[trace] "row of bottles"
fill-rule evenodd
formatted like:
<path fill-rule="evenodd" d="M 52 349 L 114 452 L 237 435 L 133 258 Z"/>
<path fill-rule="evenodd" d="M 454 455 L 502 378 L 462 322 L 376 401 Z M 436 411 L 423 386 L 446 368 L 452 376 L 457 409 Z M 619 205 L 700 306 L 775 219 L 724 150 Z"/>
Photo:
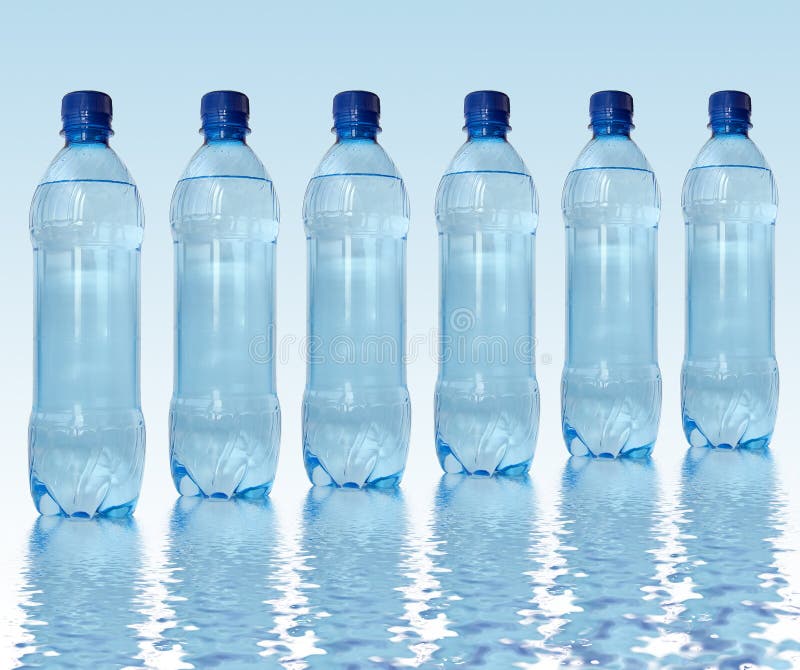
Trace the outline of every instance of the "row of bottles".
<path fill-rule="evenodd" d="M 36 191 L 30 213 L 34 249 L 36 316 L 34 405 L 30 425 L 30 484 L 36 506 L 42 514 L 126 516 L 135 508 L 142 476 L 145 436 L 139 388 L 139 273 L 143 218 L 138 191 L 128 171 L 110 147 L 112 100 L 103 93 L 83 91 L 65 95 L 62 106 L 64 144 Z M 169 437 L 172 478 L 182 496 L 263 497 L 273 487 L 280 439 L 280 412 L 275 383 L 275 259 L 279 209 L 272 179 L 248 145 L 249 101 L 241 92 L 217 91 L 204 95 L 201 106 L 203 142 L 175 187 L 170 214 L 175 252 L 175 363 Z M 303 210 L 308 252 L 308 365 L 303 407 L 303 459 L 314 485 L 391 488 L 401 481 L 408 449 L 411 410 L 405 372 L 405 280 L 409 203 L 401 175 L 378 141 L 381 103 L 373 93 L 347 90 L 333 99 L 335 141 L 309 182 Z M 540 416 L 534 354 L 535 248 L 538 202 L 533 179 L 508 139 L 510 104 L 503 92 L 477 91 L 465 98 L 466 139 L 443 176 L 435 202 L 440 244 L 440 364 L 435 396 L 435 449 L 445 472 L 485 475 L 526 473 L 534 455 Z M 649 455 L 656 438 L 662 402 L 656 343 L 657 229 L 661 201 L 654 173 L 632 138 L 633 100 L 626 92 L 602 91 L 589 101 L 592 137 L 567 177 L 562 204 L 567 233 L 567 345 L 562 387 L 562 426 L 567 447 L 573 455 L 643 458 Z M 742 92 L 722 91 L 710 96 L 711 136 L 686 178 L 683 203 L 687 234 L 687 333 L 682 385 L 684 429 L 691 446 L 761 448 L 769 443 L 776 416 L 778 376 L 774 354 L 773 237 L 778 198 L 771 171 L 750 137 L 750 98 Z"/>

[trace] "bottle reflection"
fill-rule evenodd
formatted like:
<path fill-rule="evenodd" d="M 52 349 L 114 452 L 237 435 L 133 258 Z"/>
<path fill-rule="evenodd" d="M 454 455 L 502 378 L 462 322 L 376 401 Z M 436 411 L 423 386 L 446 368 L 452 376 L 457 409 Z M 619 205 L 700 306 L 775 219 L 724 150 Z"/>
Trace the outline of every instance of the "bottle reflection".
<path fill-rule="evenodd" d="M 41 517 L 35 522 L 30 535 L 26 571 L 27 586 L 22 607 L 26 614 L 25 628 L 27 639 L 20 647 L 20 663 L 22 667 L 70 668 L 141 667 L 135 626 L 145 620 L 138 608 L 137 584 L 141 562 L 140 537 L 132 519 L 80 521 L 56 517 Z"/>
<path fill-rule="evenodd" d="M 607 668 L 641 667 L 645 662 L 633 660 L 641 638 L 655 629 L 651 617 L 660 611 L 657 602 L 645 598 L 648 585 L 654 586 L 656 569 L 652 552 L 658 544 L 654 526 L 657 497 L 657 473 L 649 461 L 633 461 L 577 458 L 572 457 L 563 471 L 560 506 L 565 535 L 561 540 L 567 569 L 556 581 L 558 594 L 571 593 L 572 604 L 563 624 L 548 642 L 549 647 L 575 664 Z"/>
<path fill-rule="evenodd" d="M 767 645 L 757 637 L 769 623 L 775 621 L 777 611 L 771 609 L 783 600 L 777 590 L 783 581 L 776 571 L 773 540 L 780 534 L 776 527 L 779 505 L 773 462 L 769 451 L 723 451 L 692 447 L 688 452 L 683 464 L 681 501 L 687 521 L 681 537 L 687 556 L 675 576 L 675 580 L 689 580 L 692 587 L 691 595 L 683 604 L 680 621 L 689 639 L 680 650 L 681 660 L 690 659 L 699 667 L 715 664 L 725 667 L 790 667 L 778 663 Z M 785 640 L 783 644 L 798 648 L 796 627 L 793 640 Z"/>
<path fill-rule="evenodd" d="M 524 612 L 531 607 L 531 580 L 527 573 L 533 569 L 530 548 L 536 513 L 533 489 L 528 478 L 445 476 L 440 481 L 436 495 L 434 529 L 440 555 L 433 557 L 441 570 L 437 574 L 443 596 L 432 604 L 428 616 L 432 620 L 442 611 L 446 617 L 447 628 L 432 656 L 436 667 L 464 666 L 509 667 L 531 655 L 524 651 L 523 639 L 536 635 L 532 626 L 527 626 Z"/>
<path fill-rule="evenodd" d="M 181 660 L 194 668 L 263 666 L 267 661 L 263 656 L 274 625 L 268 601 L 278 594 L 270 578 L 275 572 L 276 521 L 269 500 L 248 501 L 242 500 L 217 501 L 183 497 L 176 502 L 170 519 L 168 556 L 171 578 L 167 585 L 170 594 L 169 603 L 174 611 L 176 625 L 165 633 L 170 644 L 179 645 L 183 652 Z"/>
<path fill-rule="evenodd" d="M 307 495 L 303 512 L 302 551 L 308 555 L 307 565 L 310 570 L 305 576 L 306 593 L 314 620 L 315 644 L 319 654 L 306 658 L 312 668 L 359 668 L 367 665 L 388 666 L 402 651 L 401 645 L 393 645 L 395 634 L 393 630 L 400 622 L 404 610 L 401 589 L 409 580 L 403 575 L 403 549 L 407 523 L 404 497 L 399 490 L 361 490 L 315 486 Z"/>

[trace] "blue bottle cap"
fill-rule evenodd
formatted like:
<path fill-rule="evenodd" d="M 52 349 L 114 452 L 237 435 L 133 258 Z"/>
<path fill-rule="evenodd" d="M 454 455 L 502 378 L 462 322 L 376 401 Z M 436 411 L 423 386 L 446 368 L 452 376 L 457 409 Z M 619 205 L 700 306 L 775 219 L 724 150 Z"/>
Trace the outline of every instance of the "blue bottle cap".
<path fill-rule="evenodd" d="M 589 111 L 592 124 L 599 123 L 617 122 L 626 123 L 633 127 L 632 121 L 634 108 L 632 96 L 626 92 L 613 90 L 595 92 L 590 98 Z"/>
<path fill-rule="evenodd" d="M 249 131 L 248 123 L 250 111 L 248 98 L 245 94 L 235 91 L 222 90 L 206 93 L 201 100 L 201 116 L 203 129 L 214 126 L 224 126 L 240 128 Z"/>
<path fill-rule="evenodd" d="M 102 128 L 110 131 L 112 118 L 112 101 L 109 95 L 96 91 L 74 91 L 63 96 L 61 108 L 62 126 L 64 130 L 68 128 L 83 127 Z"/>
<path fill-rule="evenodd" d="M 353 90 L 338 93 L 333 100 L 332 110 L 334 122 L 334 130 L 349 126 L 368 125 L 380 129 L 379 123 L 380 115 L 380 99 L 376 94 L 367 91 Z"/>
<path fill-rule="evenodd" d="M 465 97 L 464 104 L 465 127 L 469 127 L 475 124 L 501 124 L 509 127 L 510 111 L 510 99 L 505 93 L 489 90 L 471 92 Z"/>
<path fill-rule="evenodd" d="M 752 108 L 751 99 L 747 93 L 733 90 L 724 90 L 713 93 L 710 97 L 708 108 L 710 121 L 712 125 L 716 122 L 733 121 L 745 122 L 750 128 L 750 120 Z"/>

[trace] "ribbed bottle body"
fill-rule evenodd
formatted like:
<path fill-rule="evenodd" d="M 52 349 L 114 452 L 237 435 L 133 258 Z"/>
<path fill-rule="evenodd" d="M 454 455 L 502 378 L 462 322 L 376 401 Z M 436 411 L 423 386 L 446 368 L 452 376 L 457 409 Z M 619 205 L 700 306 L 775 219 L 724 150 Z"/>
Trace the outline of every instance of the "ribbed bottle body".
<path fill-rule="evenodd" d="M 660 198 L 655 176 L 637 146 L 626 133 L 595 136 L 579 157 L 565 184 L 562 203 L 567 235 L 567 327 L 566 360 L 562 378 L 562 426 L 564 439 L 571 454 L 604 457 L 646 457 L 651 451 L 657 435 L 661 404 L 661 378 L 657 360 L 657 232 Z"/>
<path fill-rule="evenodd" d="M 307 381 L 303 406 L 303 448 L 305 467 L 313 484 L 355 487 L 397 485 L 405 467 L 410 426 L 410 406 L 405 373 L 405 320 L 406 238 L 409 222 L 409 206 L 403 181 L 390 159 L 375 140 L 356 138 L 339 141 L 327 154 L 307 188 L 304 209 L 308 254 L 308 336 Z"/>
<path fill-rule="evenodd" d="M 743 133 L 715 135 L 701 151 L 686 179 L 683 192 L 683 209 L 686 223 L 687 293 L 686 348 L 682 377 L 682 417 L 685 434 L 691 445 L 724 448 L 762 448 L 768 446 L 775 424 L 778 396 L 778 371 L 774 345 L 774 234 L 777 211 L 777 190 L 771 170 L 753 142 Z"/>
<path fill-rule="evenodd" d="M 143 230 L 143 215 L 138 192 L 128 172 L 114 152 L 103 141 L 83 144 L 69 144 L 58 154 L 33 196 L 30 225 L 34 254 L 35 313 L 34 398 L 29 430 L 30 487 L 40 513 L 82 517 L 123 516 L 132 513 L 139 495 L 144 459 L 145 435 L 140 403 L 139 342 L 140 252 Z"/>
<path fill-rule="evenodd" d="M 198 151 L 174 191 L 171 213 L 175 261 L 175 355 L 174 390 L 170 415 L 170 441 L 171 471 L 180 494 L 220 498 L 266 496 L 274 481 L 280 443 L 280 408 L 276 391 L 275 366 L 275 263 L 279 210 L 271 179 L 251 149 L 242 140 L 211 141 Z"/>
<path fill-rule="evenodd" d="M 538 215 L 536 192 L 532 180 L 521 158 L 504 137 L 471 138 L 458 152 L 439 185 L 436 207 L 440 257 L 440 363 L 435 398 L 436 453 L 444 471 L 485 475 L 526 473 L 534 454 L 539 418 L 539 393 L 535 373 L 534 304 L 535 238 Z"/>

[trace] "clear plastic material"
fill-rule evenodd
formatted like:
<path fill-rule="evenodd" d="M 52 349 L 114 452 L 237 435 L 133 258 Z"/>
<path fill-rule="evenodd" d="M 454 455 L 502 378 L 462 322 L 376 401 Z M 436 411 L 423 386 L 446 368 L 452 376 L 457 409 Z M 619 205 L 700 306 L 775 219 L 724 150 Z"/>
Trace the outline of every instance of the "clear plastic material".
<path fill-rule="evenodd" d="M 39 513 L 81 517 L 129 515 L 135 507 L 140 490 L 145 448 L 145 430 L 140 406 L 139 335 L 140 248 L 143 234 L 143 214 L 138 192 L 126 167 L 107 144 L 108 134 L 78 132 L 71 135 L 46 172 L 33 197 L 29 227 L 34 250 L 35 314 L 34 398 L 29 433 L 30 487 Z"/>
<path fill-rule="evenodd" d="M 522 159 L 505 139 L 505 126 L 495 132 L 473 133 L 454 158 L 441 181 L 436 202 L 436 213 L 440 244 L 440 363 L 435 399 L 436 448 L 440 464 L 447 473 L 489 474 L 521 474 L 527 471 L 534 454 L 539 420 L 539 392 L 535 374 L 534 329 L 534 257 L 538 210 L 535 186 Z"/>
<path fill-rule="evenodd" d="M 699 154 L 687 176 L 683 191 L 683 208 L 686 224 L 687 254 L 687 313 L 686 349 L 682 377 L 682 421 L 687 439 L 692 446 L 759 449 L 768 446 L 775 424 L 778 396 L 778 370 L 774 348 L 774 226 L 777 213 L 777 191 L 773 175 L 758 147 L 747 137 L 747 123 L 718 128 Z"/>
<path fill-rule="evenodd" d="M 174 192 L 171 211 L 176 271 L 175 375 L 170 418 L 170 452 L 173 481 L 181 494 L 219 498 L 264 496 L 270 491 L 275 476 L 280 442 L 280 410 L 276 392 L 274 350 L 275 326 L 275 257 L 279 212 L 273 184 L 261 161 L 244 141 L 244 133 L 227 131 L 209 139 L 192 158 Z"/>
<path fill-rule="evenodd" d="M 395 165 L 375 139 L 376 128 L 356 128 L 339 132 L 337 143 L 328 151 L 308 186 L 303 209 L 308 249 L 308 352 L 307 381 L 303 406 L 303 451 L 306 470 L 313 484 L 355 487 L 396 485 L 402 476 L 407 456 L 410 422 L 410 407 L 405 368 L 405 254 L 410 209 L 405 188 Z"/>
<path fill-rule="evenodd" d="M 567 233 L 567 322 L 566 359 L 562 380 L 562 430 L 570 454 L 603 457 L 644 457 L 650 454 L 657 435 L 661 403 L 661 378 L 657 360 L 656 311 L 657 268 L 657 232 L 660 204 L 659 188 L 648 162 L 628 133 L 630 125 L 611 123 L 595 130 L 595 135 L 578 158 L 565 183 L 562 204 Z"/>

